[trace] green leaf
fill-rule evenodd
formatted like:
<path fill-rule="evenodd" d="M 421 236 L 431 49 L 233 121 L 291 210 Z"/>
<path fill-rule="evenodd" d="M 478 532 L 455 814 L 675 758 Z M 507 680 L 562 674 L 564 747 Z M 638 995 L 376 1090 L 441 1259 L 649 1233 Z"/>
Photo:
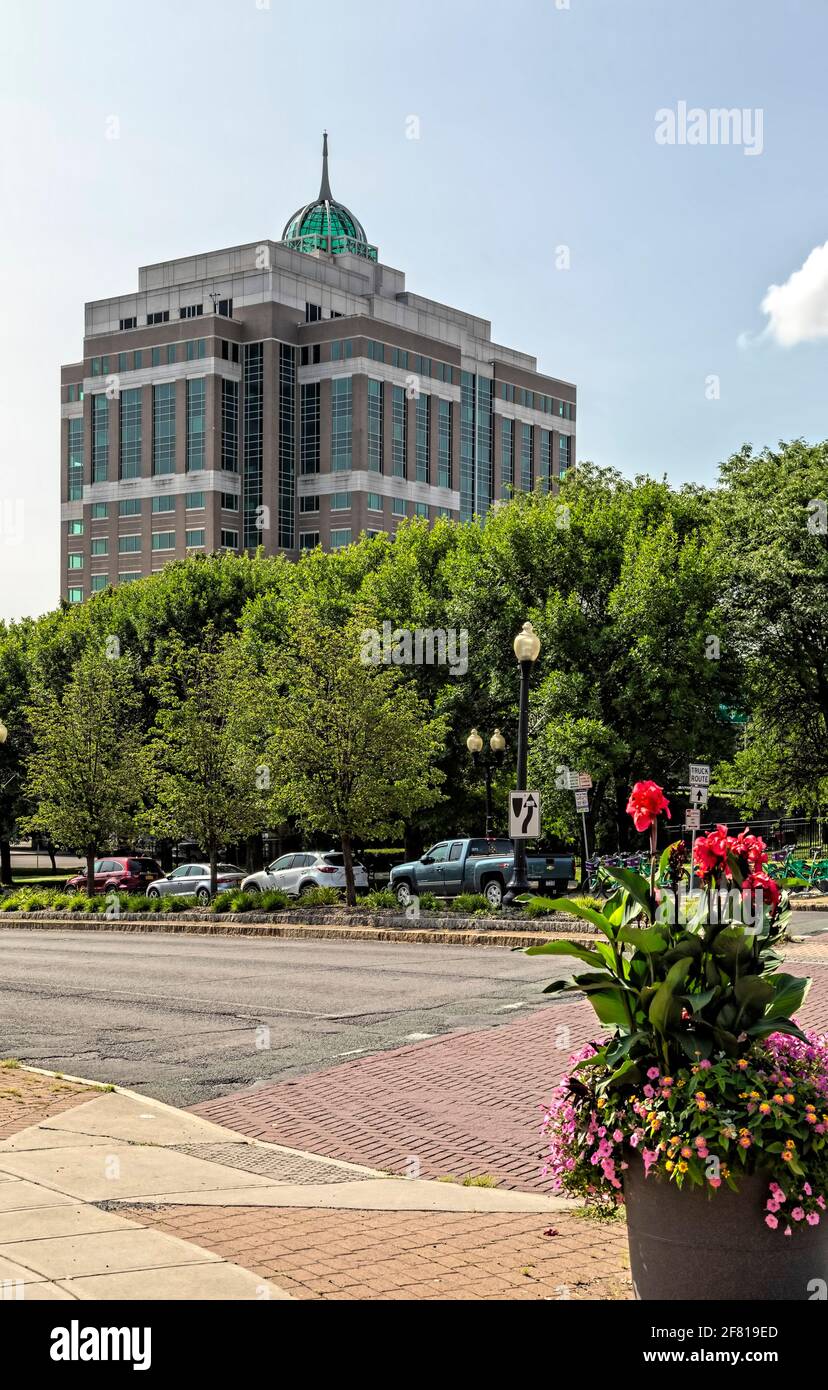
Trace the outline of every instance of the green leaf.
<path fill-rule="evenodd" d="M 605 866 L 605 872 L 611 877 L 622 885 L 636 902 L 651 923 L 655 915 L 656 905 L 650 892 L 648 881 L 643 877 L 632 870 L 615 866 Z"/>
<path fill-rule="evenodd" d="M 728 868 L 732 879 L 737 888 L 741 888 L 744 881 L 744 876 L 740 867 L 737 856 L 734 855 L 732 851 L 729 851 L 727 857 Z"/>
<path fill-rule="evenodd" d="M 773 984 L 769 981 L 759 976 L 741 976 L 734 984 L 734 994 L 739 1004 L 743 1006 L 747 1005 L 764 1010 L 765 1006 L 774 998 L 775 992 Z"/>
<path fill-rule="evenodd" d="M 766 1016 L 744 1030 L 748 1036 L 757 1038 L 771 1035 L 778 1032 L 787 1035 L 796 1037 L 807 1042 L 807 1036 L 800 1028 L 789 1019 L 779 1018 L 771 1018 Z"/>
<path fill-rule="evenodd" d="M 656 954 L 665 950 L 667 945 L 662 933 L 655 928 L 636 928 L 625 925 L 617 934 L 617 941 L 625 942 L 632 945 L 648 954 Z"/>
<path fill-rule="evenodd" d="M 798 978 L 787 974 L 781 973 L 770 978 L 774 991 L 774 998 L 765 1015 L 766 1018 L 774 1018 L 789 1017 L 800 1008 L 810 989 L 812 981 L 808 978 Z"/>
<path fill-rule="evenodd" d="M 629 1019 L 620 990 L 604 991 L 596 989 L 588 992 L 588 999 L 600 1021 L 607 1025 L 628 1026 Z"/>
<path fill-rule="evenodd" d="M 535 946 L 525 948 L 524 953 L 528 955 L 543 955 L 547 954 L 577 958 L 589 964 L 600 967 L 610 963 L 594 950 L 575 942 L 566 940 L 554 940 Z"/>
<path fill-rule="evenodd" d="M 693 963 L 688 959 L 683 959 L 672 965 L 664 981 L 659 987 L 650 1005 L 648 1015 L 651 1024 L 662 1036 L 666 1036 L 668 1024 L 675 1003 L 675 992 L 684 981 Z"/>
<path fill-rule="evenodd" d="M 614 940 L 614 932 L 611 924 L 606 917 L 594 909 L 570 899 L 561 898 L 548 900 L 549 910 L 557 910 L 580 918 L 589 922 L 605 934 L 610 940 Z M 529 947 L 526 952 L 528 954 L 537 949 Z"/>

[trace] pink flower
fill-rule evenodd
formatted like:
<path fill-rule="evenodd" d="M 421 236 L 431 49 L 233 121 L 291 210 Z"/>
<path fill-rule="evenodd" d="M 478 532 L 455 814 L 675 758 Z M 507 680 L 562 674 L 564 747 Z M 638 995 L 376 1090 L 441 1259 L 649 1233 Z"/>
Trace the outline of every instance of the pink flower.
<path fill-rule="evenodd" d="M 804 1210 L 801 1206 L 797 1206 L 791 1210 L 791 1218 L 795 1221 L 800 1222 L 805 1216 Z"/>
<path fill-rule="evenodd" d="M 807 1223 L 812 1226 L 816 1226 L 820 1221 L 820 1215 L 816 1212 L 809 1212 L 806 1218 Z"/>
<path fill-rule="evenodd" d="M 620 1129 L 616 1129 L 613 1133 L 612 1137 L 614 1142 L 618 1144 L 622 1143 L 624 1138 L 623 1133 Z"/>
<path fill-rule="evenodd" d="M 772 1229 L 776 1229 L 778 1226 L 778 1220 L 776 1216 L 772 1214 L 768 1214 L 765 1218 L 766 1224 Z"/>
<path fill-rule="evenodd" d="M 637 831 L 646 831 L 663 811 L 670 820 L 670 809 L 662 788 L 652 781 L 639 781 L 633 787 L 627 806 L 627 813 L 632 816 Z"/>
<path fill-rule="evenodd" d="M 651 1067 L 647 1072 L 647 1076 L 649 1080 L 657 1080 L 660 1074 L 658 1067 Z"/>
<path fill-rule="evenodd" d="M 715 1189 L 721 1186 L 721 1178 L 716 1177 L 712 1177 L 708 1180 L 710 1185 Z"/>

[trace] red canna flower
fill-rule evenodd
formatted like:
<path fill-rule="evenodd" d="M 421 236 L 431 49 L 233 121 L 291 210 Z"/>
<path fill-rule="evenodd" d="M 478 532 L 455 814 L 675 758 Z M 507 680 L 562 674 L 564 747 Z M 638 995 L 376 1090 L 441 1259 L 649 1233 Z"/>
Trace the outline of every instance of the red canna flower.
<path fill-rule="evenodd" d="M 627 813 L 632 816 L 636 830 L 643 831 L 648 830 L 660 813 L 664 812 L 670 820 L 670 809 L 662 788 L 652 781 L 638 781 L 633 788 L 627 806 Z"/>

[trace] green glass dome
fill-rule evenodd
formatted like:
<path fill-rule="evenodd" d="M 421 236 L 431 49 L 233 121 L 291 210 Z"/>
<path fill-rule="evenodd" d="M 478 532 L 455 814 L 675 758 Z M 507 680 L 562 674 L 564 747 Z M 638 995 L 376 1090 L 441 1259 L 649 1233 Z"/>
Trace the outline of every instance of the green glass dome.
<path fill-rule="evenodd" d="M 375 261 L 378 255 L 377 248 L 369 244 L 363 226 L 347 207 L 333 199 L 329 181 L 327 131 L 323 137 L 323 165 L 320 191 L 316 200 L 296 211 L 283 229 L 282 242 L 292 249 L 307 253 L 322 251 L 335 255 L 347 253 Z"/>

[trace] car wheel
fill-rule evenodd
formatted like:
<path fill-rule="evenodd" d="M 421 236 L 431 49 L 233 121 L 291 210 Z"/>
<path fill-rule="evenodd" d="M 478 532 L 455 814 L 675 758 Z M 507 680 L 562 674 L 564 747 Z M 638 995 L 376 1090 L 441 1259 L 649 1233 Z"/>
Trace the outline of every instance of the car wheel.
<path fill-rule="evenodd" d="M 502 881 L 498 879 L 490 879 L 483 889 L 483 894 L 490 907 L 495 908 L 500 908 L 503 902 L 504 888 Z"/>
<path fill-rule="evenodd" d="M 396 886 L 396 896 L 398 904 L 405 909 L 410 906 L 414 896 L 410 882 L 402 881 Z"/>
<path fill-rule="evenodd" d="M 195 894 L 196 900 L 199 905 L 203 907 L 209 905 L 211 900 L 211 896 L 209 888 L 205 887 L 200 887 Z"/>
<path fill-rule="evenodd" d="M 308 881 L 302 884 L 301 884 L 298 890 L 298 894 L 299 898 L 306 897 L 318 887 L 318 885 L 312 881 Z"/>
<path fill-rule="evenodd" d="M 261 891 L 260 884 L 253 882 L 248 884 L 244 891 L 248 893 L 255 894 L 259 894 Z"/>
<path fill-rule="evenodd" d="M 161 895 L 158 889 L 150 887 L 146 890 L 146 894 L 147 898 L 152 899 L 159 899 Z"/>

